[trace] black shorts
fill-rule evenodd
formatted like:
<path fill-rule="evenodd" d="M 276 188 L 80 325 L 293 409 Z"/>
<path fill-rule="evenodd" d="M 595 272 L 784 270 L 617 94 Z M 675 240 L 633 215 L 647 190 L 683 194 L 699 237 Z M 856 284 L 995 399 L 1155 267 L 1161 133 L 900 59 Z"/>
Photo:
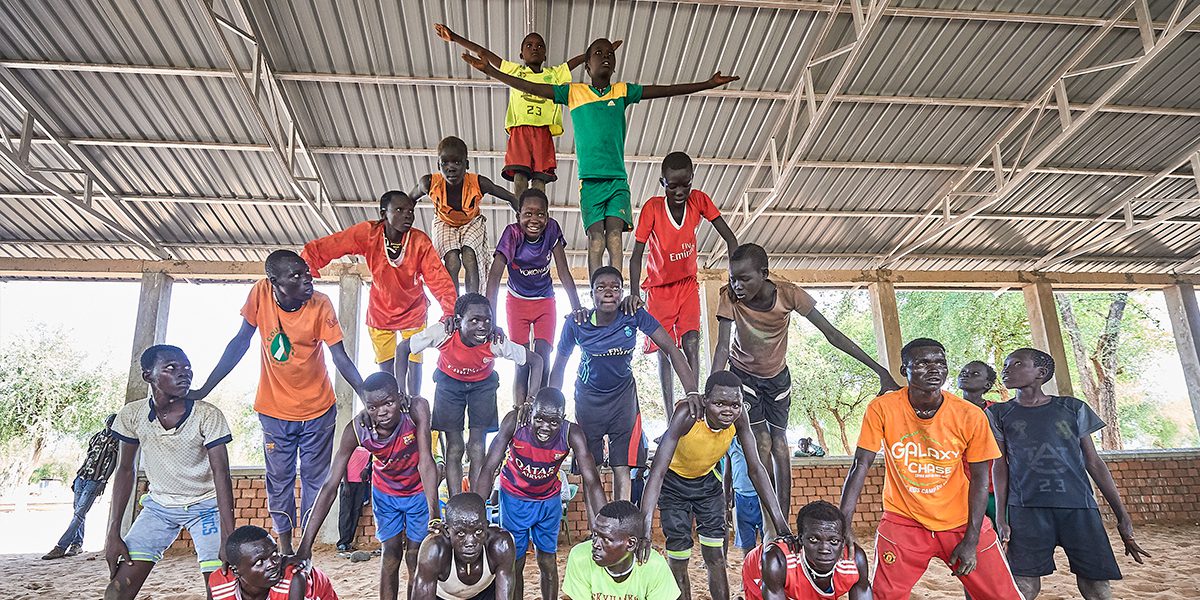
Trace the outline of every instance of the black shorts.
<path fill-rule="evenodd" d="M 665 536 L 668 558 L 686 560 L 693 545 L 692 526 L 694 521 L 702 546 L 723 547 L 727 533 L 724 496 L 722 482 L 713 471 L 699 478 L 688 479 L 668 470 L 664 478 L 658 503 L 661 527 Z"/>
<path fill-rule="evenodd" d="M 1007 555 L 1013 575 L 1023 577 L 1039 577 L 1049 575 L 1055 571 L 1054 551 L 1056 546 L 1061 546 L 1066 553 L 1071 572 L 1079 577 L 1092 580 L 1120 580 L 1122 576 L 1106 532 L 1100 513 L 1097 509 L 1080 509 L 1007 506 L 1008 521 L 1011 531 Z"/>
<path fill-rule="evenodd" d="M 498 429 L 497 391 L 499 384 L 498 375 L 494 372 L 480 382 L 464 382 L 453 378 L 439 370 L 435 370 L 433 377 L 435 384 L 434 400 L 431 419 L 431 429 L 437 431 L 463 431 L 465 426 L 465 418 L 468 412 L 470 429 L 485 429 L 491 432 Z"/>
<path fill-rule="evenodd" d="M 607 463 L 609 467 L 632 466 L 646 466 L 647 441 L 642 428 L 635 384 L 630 383 L 627 387 L 612 393 L 602 394 L 577 384 L 575 392 L 575 406 L 576 422 L 585 434 L 589 451 L 598 465 Z"/>
<path fill-rule="evenodd" d="M 790 371 L 786 366 L 780 373 L 768 379 L 760 378 L 731 365 L 729 369 L 741 379 L 744 399 L 749 408 L 749 420 L 752 425 L 764 422 L 775 428 L 787 430 L 791 402 L 791 383 Z"/>

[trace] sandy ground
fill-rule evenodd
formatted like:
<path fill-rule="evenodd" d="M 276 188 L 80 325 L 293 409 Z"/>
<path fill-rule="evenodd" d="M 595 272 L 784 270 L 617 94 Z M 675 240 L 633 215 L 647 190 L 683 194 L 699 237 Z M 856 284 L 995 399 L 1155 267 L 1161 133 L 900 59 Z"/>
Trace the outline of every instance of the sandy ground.
<path fill-rule="evenodd" d="M 1114 598 L 1146 600 L 1188 600 L 1200 598 L 1200 526 L 1143 526 L 1138 529 L 1139 542 L 1155 557 L 1148 564 L 1139 566 L 1124 558 L 1119 561 L 1127 579 L 1113 583 Z M 66 598 L 87 599 L 100 597 L 107 579 L 107 571 L 101 553 L 88 551 L 81 556 L 53 561 L 42 561 L 39 554 L 0 554 L 0 588 L 8 598 Z M 194 555 L 172 553 L 157 566 L 139 597 L 158 600 L 200 600 L 204 599 Z M 341 598 L 350 600 L 377 598 L 378 558 L 357 564 L 338 558 L 327 549 L 316 554 L 315 561 L 332 579 Z M 941 563 L 934 563 L 913 593 L 913 598 L 946 600 L 962 598 L 961 588 Z M 1058 572 L 1044 580 L 1041 598 L 1049 600 L 1080 597 L 1061 551 L 1058 556 Z M 705 575 L 697 557 L 691 570 L 694 598 L 708 600 Z M 729 569 L 732 592 L 735 596 L 741 592 L 740 557 L 731 557 Z M 536 561 L 530 560 L 525 572 L 528 599 L 535 598 L 537 577 Z M 1110 531 L 1115 548 L 1120 547 L 1115 531 Z"/>

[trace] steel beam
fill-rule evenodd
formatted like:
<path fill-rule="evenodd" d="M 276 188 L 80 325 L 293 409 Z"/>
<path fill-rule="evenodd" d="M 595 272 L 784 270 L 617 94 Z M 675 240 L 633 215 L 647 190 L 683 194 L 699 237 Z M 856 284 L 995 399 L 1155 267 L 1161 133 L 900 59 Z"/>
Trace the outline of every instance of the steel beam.
<path fill-rule="evenodd" d="M 316 160 L 311 153 L 291 103 L 275 73 L 269 52 L 262 40 L 261 32 L 245 0 L 228 3 L 248 25 L 246 30 L 238 30 L 235 35 L 244 41 L 248 41 L 255 56 L 253 71 L 248 79 L 239 64 L 225 32 L 229 30 L 225 24 L 233 21 L 217 13 L 212 0 L 195 0 L 198 8 L 244 97 L 245 105 L 265 135 L 272 152 L 287 176 L 293 190 L 305 203 L 327 232 L 332 233 L 342 228 L 340 219 L 329 203 L 329 195 Z M 259 91 L 265 98 L 259 99 Z"/>
<path fill-rule="evenodd" d="M 990 195 L 978 202 L 961 217 L 953 219 L 943 219 L 923 234 L 918 230 L 895 246 L 876 266 L 882 268 L 945 234 L 958 225 L 1004 200 L 1034 173 L 1036 169 L 1063 147 L 1098 114 L 1099 109 L 1116 97 L 1161 54 L 1180 38 L 1185 29 L 1200 19 L 1200 7 L 1194 8 L 1158 37 L 1148 49 L 1143 49 L 1136 62 L 1126 66 L 1117 78 L 1110 82 L 1086 110 L 1063 124 L 1056 135 L 1023 162 L 1030 140 L 1046 115 L 1047 106 L 1065 78 L 1079 67 L 1101 43 L 1107 40 L 1115 25 L 1133 11 L 1136 0 L 1124 2 L 1121 10 L 1099 31 L 1083 44 L 1063 66 L 1045 87 L 1037 106 L 1031 105 L 1007 126 L 990 142 L 971 168 L 965 169 L 945 187 L 929 204 L 928 214 L 933 214 L 949 195 L 964 190 L 969 183 L 975 168 L 990 161 L 1008 146 L 1021 142 L 1017 155 L 1008 160 L 1011 165 Z"/>

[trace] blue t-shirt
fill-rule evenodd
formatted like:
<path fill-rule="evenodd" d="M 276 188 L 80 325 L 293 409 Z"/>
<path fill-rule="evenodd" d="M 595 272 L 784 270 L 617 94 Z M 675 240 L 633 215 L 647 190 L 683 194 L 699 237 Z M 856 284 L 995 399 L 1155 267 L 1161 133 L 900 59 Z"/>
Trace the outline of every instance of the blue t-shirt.
<path fill-rule="evenodd" d="M 997 442 L 1007 461 L 1009 477 L 1007 502 L 1008 506 L 1095 509 L 1097 505 L 1087 472 L 1080 440 L 1106 426 L 1099 416 L 1084 402 L 1072 397 L 1052 396 L 1047 404 L 1034 407 L 1025 407 L 1014 401 L 994 404 L 985 410 Z"/>
<path fill-rule="evenodd" d="M 503 231 L 495 251 L 504 257 L 508 274 L 507 288 L 515 296 L 526 299 L 553 298 L 554 292 L 550 272 L 554 249 L 556 245 L 565 243 L 559 224 L 553 219 L 549 219 L 538 241 L 529 242 L 519 223 L 508 224 Z"/>
<path fill-rule="evenodd" d="M 743 496 L 757 496 L 757 493 L 749 476 L 747 464 L 744 452 L 736 436 L 730 446 L 728 453 L 731 459 L 732 469 L 732 487 L 735 492 Z"/>
<path fill-rule="evenodd" d="M 579 325 L 572 319 L 567 319 L 556 351 L 566 357 L 578 346 L 581 352 L 576 388 L 585 388 L 589 391 L 605 394 L 621 391 L 633 382 L 631 363 L 637 344 L 637 330 L 649 335 L 659 328 L 661 324 L 643 309 L 638 309 L 632 317 L 619 311 L 613 322 L 604 327 L 595 325 L 595 311 L 584 325 Z"/>

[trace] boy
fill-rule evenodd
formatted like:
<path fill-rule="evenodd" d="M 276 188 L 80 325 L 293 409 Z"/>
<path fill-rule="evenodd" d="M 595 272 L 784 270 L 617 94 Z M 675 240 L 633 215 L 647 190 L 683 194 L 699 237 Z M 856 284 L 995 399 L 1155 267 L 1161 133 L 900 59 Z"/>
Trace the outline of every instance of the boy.
<path fill-rule="evenodd" d="M 427 287 L 441 307 L 444 319 L 450 318 L 457 295 L 455 286 L 428 237 L 423 231 L 413 228 L 415 201 L 404 193 L 393 190 L 381 195 L 379 220 L 359 223 L 341 232 L 312 241 L 304 246 L 301 256 L 309 265 L 314 278 L 319 276 L 319 270 L 344 255 L 363 255 L 372 276 L 366 318 L 367 330 L 380 371 L 395 373 L 398 381 L 406 382 L 409 392 L 418 396 L 421 382 L 421 355 L 409 354 L 407 361 L 396 362 L 398 337 L 402 343 L 426 326 L 429 301 L 424 294 Z"/>
<path fill-rule="evenodd" d="M 54 548 L 42 557 L 43 561 L 78 555 L 81 551 L 86 517 L 96 499 L 102 495 L 108 479 L 116 468 L 119 441 L 112 433 L 112 425 L 116 415 L 106 417 L 104 428 L 90 438 L 85 460 L 79 469 L 71 487 L 74 496 L 73 507 L 73 515 L 67 529 Z"/>
<path fill-rule="evenodd" d="M 867 405 L 853 462 L 842 491 L 841 507 L 846 523 L 851 523 L 870 467 L 882 446 L 885 459 L 884 514 L 878 528 L 875 547 L 876 572 L 871 586 L 875 598 L 881 600 L 906 600 L 934 557 L 944 561 L 974 600 L 1021 600 L 992 526 L 985 519 L 988 462 L 1001 456 L 982 410 L 941 388 L 948 376 L 944 346 L 935 340 L 918 337 L 901 348 L 902 371 L 909 384 L 902 389 L 879 396 Z M 964 459 L 971 475 L 964 474 Z"/>
<path fill-rule="evenodd" d="M 605 457 L 613 472 L 614 499 L 630 499 L 631 492 L 630 468 L 645 465 L 646 441 L 642 429 L 636 386 L 631 366 L 633 352 L 637 345 L 636 332 L 640 331 L 666 350 L 688 396 L 688 413 L 695 419 L 703 410 L 694 373 L 666 331 L 643 309 L 638 309 L 631 315 L 620 310 L 624 284 L 620 271 L 610 266 L 602 266 L 591 274 L 591 284 L 594 309 L 582 324 L 568 318 L 563 328 L 549 385 L 561 390 L 567 364 L 574 349 L 579 346 L 581 353 L 575 390 L 575 421 L 581 426 L 587 438 L 589 451 L 593 457 Z"/>
<path fill-rule="evenodd" d="M 355 449 L 361 446 L 372 454 L 372 502 L 377 536 L 383 547 L 380 580 L 380 599 L 395 600 L 398 596 L 399 569 L 402 560 L 408 564 L 408 581 L 412 581 L 416 566 L 416 548 L 427 534 L 431 522 L 438 521 L 437 478 L 430 444 L 429 406 L 422 397 L 407 398 L 407 412 L 400 407 L 402 397 L 395 378 L 387 373 L 374 373 L 363 383 L 365 409 L 344 428 L 338 450 L 334 457 L 329 480 L 322 487 L 304 530 L 304 536 L 296 555 L 302 560 L 309 560 L 318 530 L 331 509 L 338 485 L 345 473 L 349 460 Z"/>
<path fill-rule="evenodd" d="M 555 151 L 553 139 L 563 133 L 561 107 L 545 98 L 524 93 L 514 88 L 510 90 L 508 106 L 505 118 L 505 130 L 509 136 L 502 175 L 507 180 L 514 182 L 514 192 L 518 197 L 531 186 L 544 192 L 546 184 L 557 180 Z M 502 72 L 530 82 L 551 85 L 569 84 L 572 80 L 571 71 L 584 62 L 586 56 L 581 54 L 560 65 L 543 68 L 546 57 L 546 44 L 542 36 L 535 32 L 529 33 L 522 41 L 519 56 L 524 64 L 519 64 L 502 59 L 491 51 L 455 33 L 443 24 L 435 24 L 434 28 L 438 36 L 448 42 L 456 43 L 484 59 L 492 66 Z M 622 42 L 617 41 L 613 43 L 615 50 Z"/>
<path fill-rule="evenodd" d="M 740 549 L 743 557 L 760 543 L 760 538 L 764 538 L 763 517 L 759 497 L 750 478 L 745 454 L 739 441 L 735 438 L 732 442 L 726 456 L 727 469 L 731 476 L 723 477 L 726 507 L 732 510 L 734 525 L 734 546 Z"/>
<path fill-rule="evenodd" d="M 743 587 L 747 600 L 831 600 L 847 597 L 851 600 L 872 600 L 865 552 L 845 536 L 846 526 L 845 519 L 836 506 L 819 499 L 802 507 L 797 516 L 797 527 L 800 552 L 794 553 L 781 541 L 758 547 L 748 554 L 742 567 Z"/>
<path fill-rule="evenodd" d="M 898 388 L 890 373 L 823 317 L 807 292 L 792 283 L 770 280 L 766 250 L 755 244 L 742 244 L 731 253 L 729 262 L 730 284 L 721 288 L 717 316 L 719 325 L 718 340 L 713 359 L 712 371 L 728 368 L 741 379 L 760 456 L 774 482 L 780 505 L 786 515 L 790 510 L 791 474 L 789 448 L 786 433 L 791 402 L 791 377 L 786 362 L 788 332 L 793 311 L 808 319 L 832 345 L 864 364 L 880 377 L 881 393 Z"/>
<path fill-rule="evenodd" d="M 513 535 L 516 557 L 516 572 L 523 573 L 531 535 L 537 554 L 542 600 L 558 599 L 558 575 L 556 557 L 562 512 L 560 469 L 569 452 L 574 452 L 574 461 L 583 479 L 588 514 L 592 516 L 605 504 L 604 491 L 593 458 L 588 450 L 587 440 L 579 426 L 566 420 L 565 398 L 558 389 L 543 387 L 533 401 L 527 423 L 518 423 L 520 411 L 514 410 L 506 416 L 490 448 L 478 480 L 472 482 L 472 489 L 485 499 L 491 496 L 496 472 L 504 461 L 500 476 L 499 506 L 502 527 Z M 523 578 L 516 578 L 514 598 L 524 598 Z"/>
<path fill-rule="evenodd" d="M 234 530 L 225 543 L 225 553 L 229 562 L 229 568 L 214 571 L 209 577 L 214 600 L 339 600 L 330 580 L 322 571 L 314 566 L 305 569 L 291 563 L 286 563 L 275 542 L 266 530 L 252 525 L 245 525 Z"/>
<path fill-rule="evenodd" d="M 496 248 L 487 282 L 487 297 L 492 306 L 497 306 L 500 279 L 506 268 L 508 273 L 506 305 L 509 337 L 518 344 L 528 348 L 532 336 L 534 350 L 545 364 L 549 364 L 558 319 L 553 284 L 550 274 L 550 262 L 553 257 L 559 278 L 577 319 L 582 319 L 586 313 L 581 307 L 565 250 L 565 242 L 558 222 L 548 216 L 548 200 L 542 190 L 530 189 L 519 195 L 518 221 L 504 229 Z M 528 367 L 519 367 L 514 383 L 514 402 L 519 406 L 527 396 Z M 544 371 L 541 384 L 546 385 L 548 373 Z"/>
<path fill-rule="evenodd" d="M 347 464 L 344 480 L 339 485 L 339 504 L 338 517 L 339 537 L 336 547 L 339 556 L 348 558 L 354 549 L 354 542 L 363 507 L 369 503 L 371 489 L 371 457 L 370 452 L 360 446 L 355 448 Z"/>
<path fill-rule="evenodd" d="M 410 341 L 414 350 L 419 352 L 430 346 L 440 351 L 434 378 L 436 384 L 431 428 L 441 433 L 446 442 L 446 473 L 449 493 L 453 495 L 462 492 L 464 446 L 463 433 L 465 416 L 469 412 L 469 433 L 465 448 L 470 467 L 470 480 L 475 481 L 483 464 L 485 436 L 488 431 L 494 431 L 499 425 L 496 393 L 499 379 L 494 370 L 495 359 L 505 358 L 519 365 L 529 365 L 529 391 L 536 395 L 541 383 L 543 367 L 540 356 L 507 339 L 494 327 L 491 306 L 485 297 L 477 293 L 466 293 L 456 302 L 453 322 L 454 333 L 448 333 L 448 328 L 430 328 L 414 336 Z"/>
<path fill-rule="evenodd" d="M 488 525 L 484 501 L 479 495 L 469 492 L 453 496 L 447 503 L 445 529 L 427 537 L 420 545 L 419 564 L 414 580 L 412 600 L 432 600 L 436 597 L 445 600 L 511 600 L 515 574 L 512 535 L 493 525 Z"/>
<path fill-rule="evenodd" d="M 464 270 L 466 292 L 479 293 L 481 279 L 488 273 L 491 247 L 487 240 L 486 218 L 482 214 L 479 204 L 486 193 L 510 204 L 514 211 L 518 210 L 516 197 L 507 190 L 491 182 L 488 178 L 469 172 L 468 150 L 464 141 L 452 136 L 441 140 L 438 146 L 439 172 L 423 176 L 412 194 L 413 199 L 428 196 L 434 204 L 435 214 L 432 224 L 434 245 L 441 256 L 457 291 L 460 268 Z"/>
<path fill-rule="evenodd" d="M 329 348 L 335 368 L 357 393 L 363 385 L 360 374 L 343 347 L 343 335 L 330 299 L 324 293 L 314 292 L 311 268 L 294 252 L 280 249 L 269 254 L 265 263 L 267 278 L 255 283 L 241 312 L 243 322 L 201 389 L 189 392 L 189 398 L 202 399 L 235 367 L 249 347 L 257 329 L 261 339 L 261 373 L 254 406 L 262 426 L 268 509 L 282 548 L 287 555 L 292 552 L 292 531 L 298 524 L 295 491 L 298 458 L 301 484 L 301 514 L 308 514 L 319 489 L 328 476 L 336 418 L 335 396 L 326 368 L 322 343 Z"/>
<path fill-rule="evenodd" d="M 747 414 L 742 405 L 741 381 L 730 371 L 716 371 L 706 381 L 703 416 L 699 421 L 681 410 L 672 417 L 656 452 L 643 496 L 644 536 L 650 538 L 654 507 L 659 509 L 661 526 L 666 538 L 668 563 L 685 600 L 691 599 L 688 564 L 692 546 L 692 526 L 695 521 L 708 578 L 712 600 L 728 600 L 729 594 L 724 546 L 727 536 L 722 482 L 714 469 L 728 451 L 735 436 L 743 445 L 753 487 L 763 499 L 778 535 L 791 536 L 787 520 L 772 492 L 770 479 L 758 457 Z"/>
<path fill-rule="evenodd" d="M 714 88 L 736 81 L 738 77 L 724 76 L 718 71 L 708 81 L 667 86 L 641 85 L 611 81 L 616 60 L 614 43 L 602 38 L 592 42 L 586 51 L 585 68 L 591 80 L 590 84 L 568 84 L 552 85 L 528 81 L 500 71 L 483 58 L 464 53 L 463 57 L 472 67 L 522 92 L 569 106 L 574 126 L 582 218 L 588 237 L 588 266 L 591 273 L 601 266 L 607 248 L 610 266 L 622 266 L 622 233 L 632 229 L 630 194 L 624 162 L 624 147 L 627 124 L 625 114 L 627 108 L 643 100 L 689 94 Z"/>
<path fill-rule="evenodd" d="M 650 198 L 642 207 L 635 232 L 635 242 L 630 259 L 630 295 L 626 301 L 630 310 L 642 306 L 642 299 L 639 290 L 643 256 L 648 245 L 650 253 L 646 280 L 642 284 L 646 291 L 645 308 L 671 335 L 676 345 L 682 348 L 692 370 L 699 373 L 700 292 L 698 283 L 697 244 L 696 231 L 702 219 L 710 221 L 727 245 L 730 253 L 737 247 L 737 240 L 709 196 L 703 192 L 692 188 L 694 170 L 691 158 L 683 152 L 672 152 L 665 157 L 662 164 L 662 185 L 666 194 Z M 646 353 L 658 351 L 659 374 L 666 413 L 668 420 L 674 411 L 674 379 L 665 353 L 647 339 Z"/>
<path fill-rule="evenodd" d="M 600 509 L 591 527 L 592 538 L 574 546 L 570 551 L 566 563 L 562 595 L 566 600 L 604 600 L 611 599 L 676 600 L 680 599 L 680 589 L 661 555 L 656 552 L 649 552 L 648 561 L 640 562 L 635 559 L 635 549 L 649 547 L 642 539 L 642 513 L 635 505 L 625 499 L 609 503 Z"/>
<path fill-rule="evenodd" d="M 981 361 L 971 361 L 964 365 L 960 371 L 956 383 L 962 394 L 962 398 L 982 409 L 986 409 L 995 403 L 984 399 L 984 394 L 992 390 L 996 380 L 996 371 L 989 365 Z M 988 502 L 986 515 L 995 527 L 996 505 L 991 473 L 991 467 L 989 464 L 988 475 Z M 964 465 L 964 468 L 970 469 L 968 465 Z"/>
<path fill-rule="evenodd" d="M 1113 510 L 1126 553 L 1140 565 L 1148 555 L 1134 540 L 1132 523 L 1107 466 L 1097 454 L 1091 435 L 1106 425 L 1087 404 L 1073 397 L 1047 396 L 1041 387 L 1054 376 L 1055 362 L 1048 353 L 1024 347 L 1008 355 L 1002 371 L 1003 385 L 1016 391 L 1015 400 L 989 407 L 986 411 L 1003 456 L 993 464 L 1000 542 L 1007 544 L 1007 553 L 1016 582 L 1026 600 L 1032 600 L 1040 594 L 1040 578 L 1055 571 L 1054 546 L 1063 546 L 1081 594 L 1087 600 L 1108 600 L 1112 598 L 1109 581 L 1122 578 L 1088 479 L 1089 474 Z"/>
<path fill-rule="evenodd" d="M 118 413 L 112 424 L 112 435 L 121 442 L 115 478 L 105 552 L 111 579 L 104 594 L 107 600 L 128 600 L 135 597 L 164 551 L 174 542 L 183 527 L 191 534 L 207 589 L 209 573 L 220 568 L 226 557 L 223 550 L 225 539 L 234 530 L 233 495 L 226 444 L 233 438 L 221 409 L 204 401 L 186 399 L 192 380 L 191 362 L 179 347 L 155 344 L 140 355 L 142 378 L 151 386 L 148 400 L 128 403 Z M 122 520 L 136 481 L 135 458 L 148 479 L 148 492 L 141 500 L 142 509 L 123 539 L 121 535 Z"/>

